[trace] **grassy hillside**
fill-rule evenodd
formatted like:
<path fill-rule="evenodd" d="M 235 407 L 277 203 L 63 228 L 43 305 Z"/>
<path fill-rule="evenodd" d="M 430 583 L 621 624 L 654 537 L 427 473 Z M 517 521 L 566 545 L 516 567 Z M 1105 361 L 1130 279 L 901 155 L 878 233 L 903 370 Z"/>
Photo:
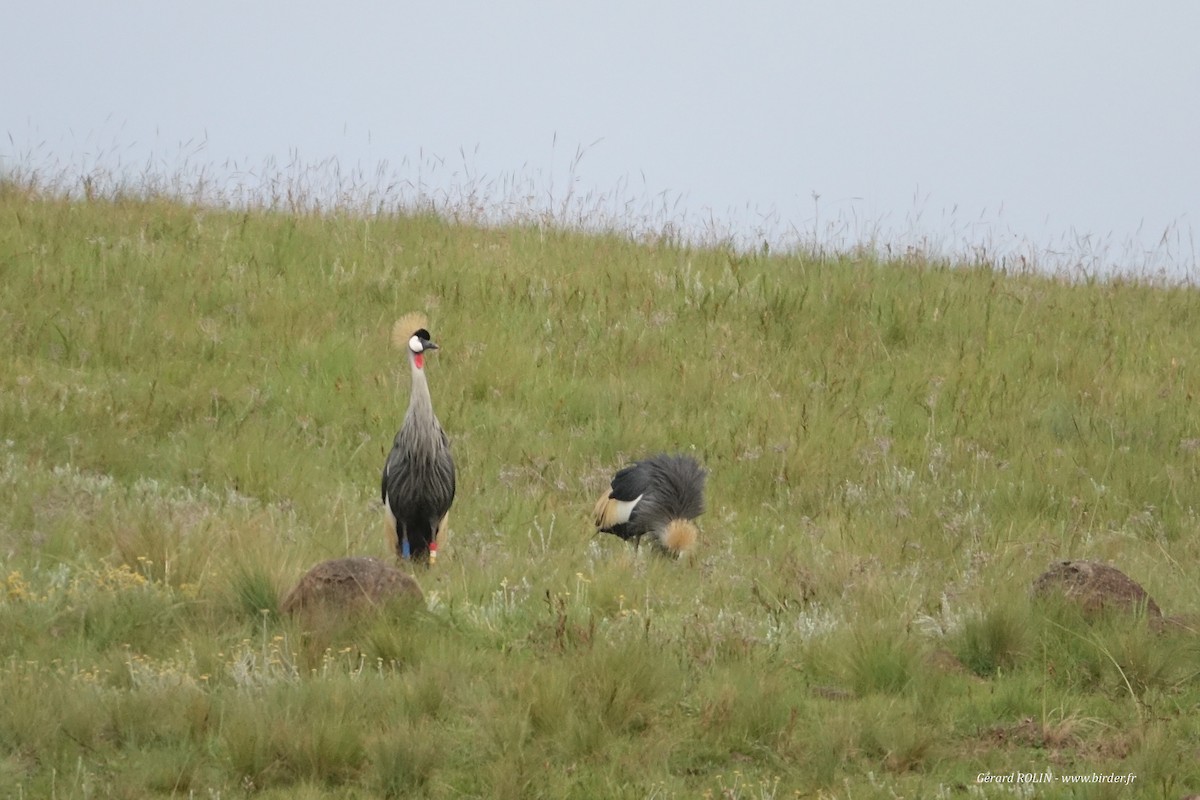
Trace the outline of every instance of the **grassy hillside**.
<path fill-rule="evenodd" d="M 1185 631 L 1154 632 L 1143 620 L 1081 621 L 1070 609 L 1032 604 L 1028 584 L 1055 558 L 1108 560 L 1142 583 L 1168 614 L 1199 611 L 1198 545 L 1200 293 L 1128 282 L 1082 284 L 909 259 L 754 254 L 529 226 L 487 230 L 424 216 L 235 212 L 116 197 L 74 201 L 9 182 L 0 190 L 0 560 L 6 590 L 0 598 L 0 783 L 20 797 L 947 797 L 1020 795 L 1022 787 L 976 783 L 980 773 L 1135 774 L 1133 787 L 1038 787 L 1043 796 L 1176 796 L 1200 789 L 1200 640 Z M 278 599 L 312 563 L 345 554 L 389 556 L 377 475 L 407 405 L 407 365 L 388 342 L 391 321 L 412 309 L 427 311 L 439 349 L 427 366 L 436 411 L 453 440 L 460 488 L 437 566 L 419 574 L 427 609 L 394 609 L 359 622 L 306 626 L 277 614 Z M 614 468 L 656 449 L 693 452 L 712 471 L 701 546 L 693 561 L 671 563 L 591 532 L 587 515 Z"/>

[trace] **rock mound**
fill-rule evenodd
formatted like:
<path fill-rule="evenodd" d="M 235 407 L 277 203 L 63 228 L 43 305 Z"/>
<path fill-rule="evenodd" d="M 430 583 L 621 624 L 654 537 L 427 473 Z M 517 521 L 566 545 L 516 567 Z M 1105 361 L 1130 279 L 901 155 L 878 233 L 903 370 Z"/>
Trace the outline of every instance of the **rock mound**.
<path fill-rule="evenodd" d="M 377 607 L 393 599 L 406 596 L 418 602 L 423 599 L 421 589 L 413 577 L 393 566 L 371 557 L 348 557 L 321 562 L 309 570 L 283 600 L 280 607 L 284 614 L 293 614 L 316 610 L 355 612 Z"/>
<path fill-rule="evenodd" d="M 1114 567 L 1097 562 L 1076 560 L 1056 562 L 1032 583 L 1034 596 L 1043 597 L 1058 594 L 1078 604 L 1086 616 L 1093 617 L 1109 611 L 1136 612 L 1144 607 L 1147 615 L 1153 622 L 1162 619 L 1161 609 L 1139 584 Z"/>

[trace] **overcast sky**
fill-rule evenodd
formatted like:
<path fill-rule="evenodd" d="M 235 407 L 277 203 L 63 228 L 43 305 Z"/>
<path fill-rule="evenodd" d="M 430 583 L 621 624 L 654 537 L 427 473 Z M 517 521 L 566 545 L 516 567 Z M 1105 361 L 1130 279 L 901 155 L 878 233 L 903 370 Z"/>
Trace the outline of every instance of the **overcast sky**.
<path fill-rule="evenodd" d="M 877 235 L 903 245 L 924 236 L 944 247 L 1076 252 L 1192 270 L 1200 248 L 1200 37 L 1200 4 L 1193 0 L 961 2 L 654 2 L 325 2 L 60 2 L 45 0 L 8 10 L 0 59 L 0 154 L 6 166 L 40 160 L 60 165 L 153 164 L 165 173 L 204 164 L 246 170 L 336 159 L 340 167 L 442 185 L 473 183 L 502 195 L 522 186 L 562 201 L 570 180 L 576 196 L 619 198 L 630 213 L 711 223 L 750 239 L 812 236 L 836 242 Z"/>

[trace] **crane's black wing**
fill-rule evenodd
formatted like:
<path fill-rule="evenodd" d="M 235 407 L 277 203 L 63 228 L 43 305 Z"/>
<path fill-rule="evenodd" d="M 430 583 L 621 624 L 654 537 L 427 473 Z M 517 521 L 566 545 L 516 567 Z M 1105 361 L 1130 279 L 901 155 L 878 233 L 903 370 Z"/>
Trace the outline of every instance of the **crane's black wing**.
<path fill-rule="evenodd" d="M 594 514 L 596 526 L 600 531 L 614 534 L 623 539 L 644 535 L 645 529 L 639 520 L 638 508 L 646 500 L 645 495 L 651 487 L 649 476 L 641 461 L 618 471 L 611 482 L 609 491 L 602 495 L 596 505 Z"/>
<path fill-rule="evenodd" d="M 617 472 L 611 482 L 610 497 L 622 502 L 632 501 L 643 495 L 650 487 L 650 473 L 643 462 L 638 462 Z"/>

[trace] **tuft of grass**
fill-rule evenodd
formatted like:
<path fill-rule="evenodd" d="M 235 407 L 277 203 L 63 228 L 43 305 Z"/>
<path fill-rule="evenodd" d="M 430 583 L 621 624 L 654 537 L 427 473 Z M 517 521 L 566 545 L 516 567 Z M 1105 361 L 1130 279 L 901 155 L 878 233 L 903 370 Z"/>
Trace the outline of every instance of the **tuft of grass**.
<path fill-rule="evenodd" d="M 242 565 L 232 576 L 232 591 L 236 605 L 247 618 L 256 619 L 260 616 L 276 617 L 279 613 L 279 591 L 270 575 L 258 565 Z"/>
<path fill-rule="evenodd" d="M 912 688 L 920 670 L 920 657 L 912 643 L 905 638 L 885 631 L 879 631 L 858 636 L 845 654 L 845 669 L 849 685 L 854 692 L 861 696 L 879 693 L 886 694 L 900 694 Z"/>
<path fill-rule="evenodd" d="M 378 796 L 386 798 L 403 798 L 428 792 L 440 766 L 446 758 L 444 742 L 439 741 L 439 729 L 425 723 L 406 723 L 397 726 L 375 740 L 369 747 L 370 759 L 369 782 Z"/>
<path fill-rule="evenodd" d="M 1028 635 L 1029 613 L 1018 606 L 1005 605 L 995 607 L 965 620 L 961 629 L 955 637 L 955 651 L 957 656 L 968 669 L 980 676 L 989 677 L 1014 666 L 1027 656 L 1029 647 Z"/>

